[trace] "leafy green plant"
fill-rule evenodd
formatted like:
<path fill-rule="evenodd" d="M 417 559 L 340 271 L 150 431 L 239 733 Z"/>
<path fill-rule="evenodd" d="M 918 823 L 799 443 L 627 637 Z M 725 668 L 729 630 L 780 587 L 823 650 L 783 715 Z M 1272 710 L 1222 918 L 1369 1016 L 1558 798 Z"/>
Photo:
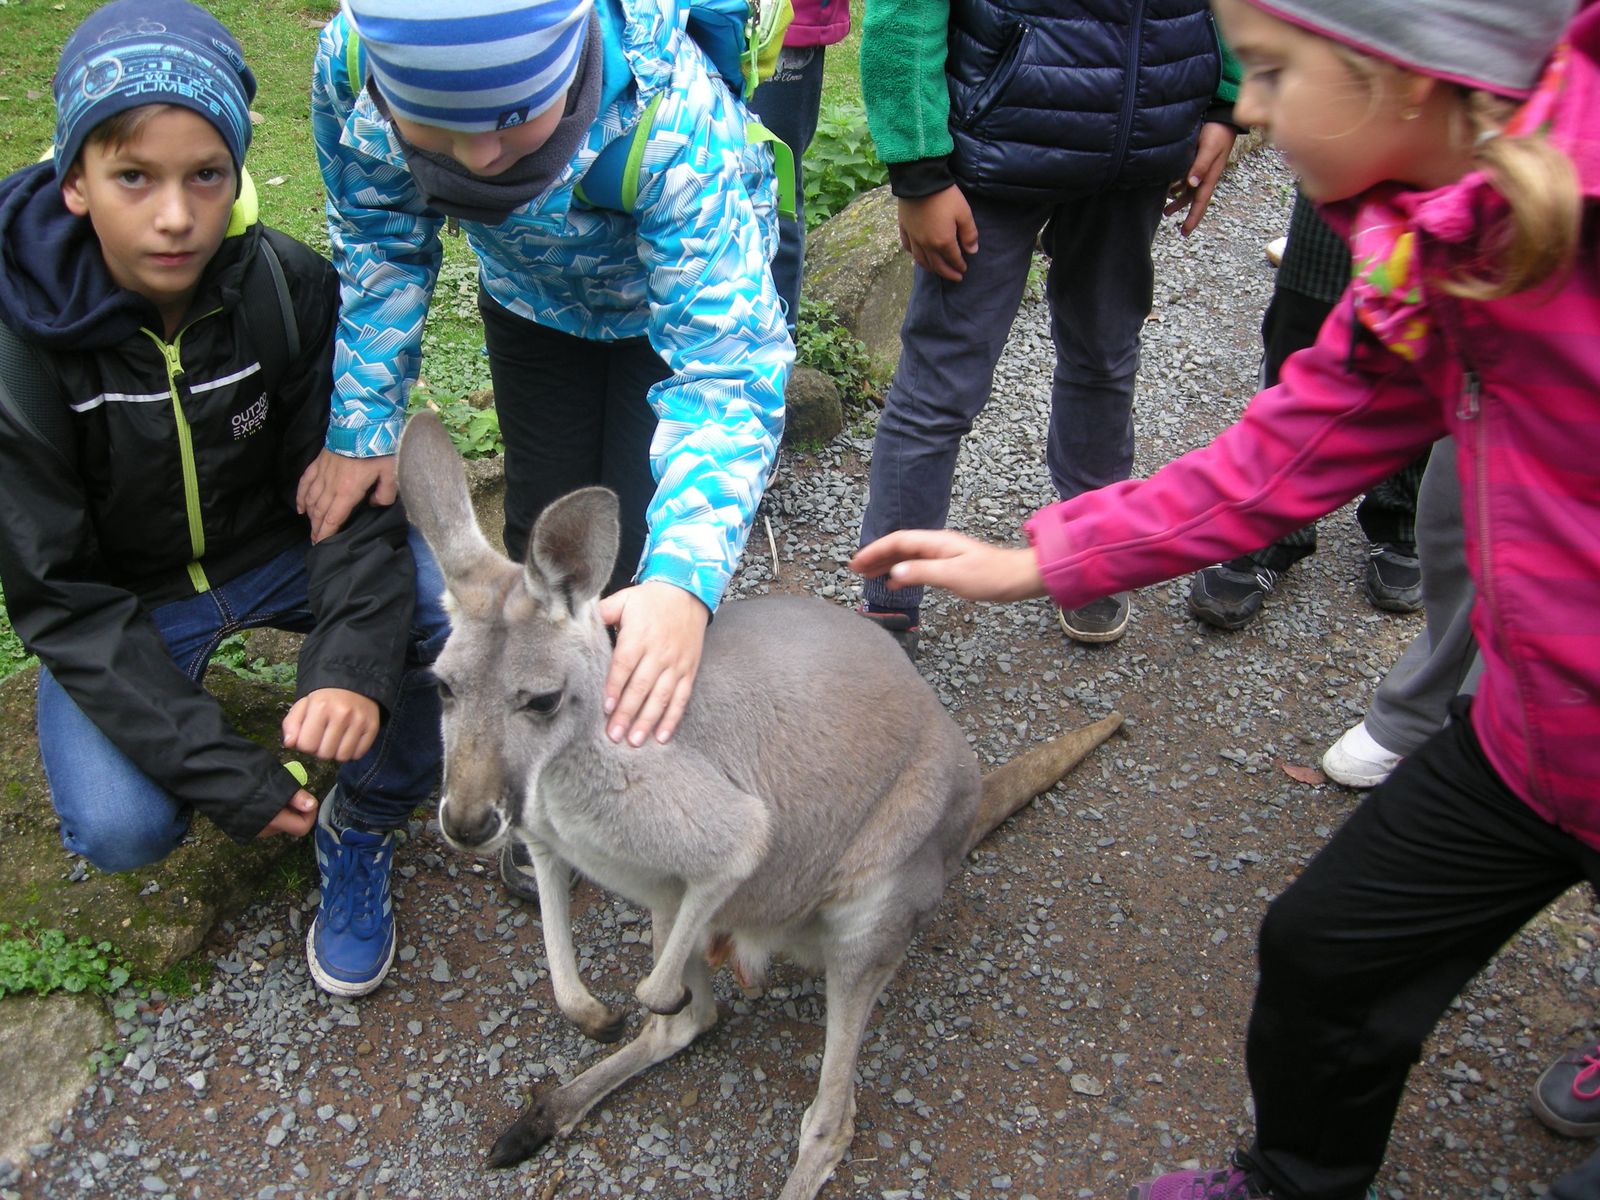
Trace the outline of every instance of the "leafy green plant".
<path fill-rule="evenodd" d="M 434 309 L 438 312 L 441 298 L 446 298 L 445 314 L 452 320 L 431 324 L 424 338 L 423 373 L 411 394 L 408 409 L 411 414 L 425 408 L 436 413 L 463 457 L 474 458 L 498 455 L 504 452 L 497 411 L 491 406 L 477 407 L 470 397 L 492 386 L 492 378 L 483 349 L 483 333 L 476 317 L 476 277 L 453 273 L 447 264 L 435 293 Z M 470 308 L 472 321 L 465 320 Z"/>
<path fill-rule="evenodd" d="M 27 652 L 11 625 L 4 609 L 4 595 L 0 592 L 0 679 L 4 679 L 34 663 L 36 659 Z"/>
<path fill-rule="evenodd" d="M 844 403 L 860 405 L 877 401 L 882 390 L 871 370 L 871 364 L 865 347 L 841 322 L 832 306 L 826 301 L 802 295 L 796 338 L 796 361 L 830 376 L 839 387 Z"/>
<path fill-rule="evenodd" d="M 297 666 L 293 663 L 268 663 L 263 657 L 250 655 L 244 635 L 235 633 L 225 638 L 219 643 L 213 657 L 213 662 L 230 670 L 243 678 L 265 681 L 293 688 L 297 675 Z"/>
<path fill-rule="evenodd" d="M 130 980 L 130 972 L 109 942 L 93 942 L 85 935 L 72 940 L 60 929 L 40 929 L 34 919 L 15 927 L 8 923 L 0 923 L 0 996 L 30 992 L 45 995 L 58 990 L 74 993 L 86 992 L 106 994 L 116 991 Z"/>
<path fill-rule="evenodd" d="M 840 103 L 825 107 L 819 116 L 817 130 L 804 158 L 804 205 L 807 228 L 812 228 L 843 208 L 855 197 L 884 183 L 888 177 L 886 169 L 876 156 L 864 112 L 859 104 Z"/>
<path fill-rule="evenodd" d="M 459 453 L 466 458 L 490 457 L 504 453 L 504 444 L 500 431 L 498 415 L 493 407 L 475 408 L 465 397 L 438 393 L 420 388 L 414 390 L 409 408 L 412 413 L 425 408 L 434 412 L 450 435 Z"/>
<path fill-rule="evenodd" d="M 202 956 L 196 956 L 173 964 L 154 977 L 139 981 L 138 985 L 142 991 L 158 990 L 170 996 L 191 996 L 199 993 L 208 987 L 215 971 L 212 961 Z"/>

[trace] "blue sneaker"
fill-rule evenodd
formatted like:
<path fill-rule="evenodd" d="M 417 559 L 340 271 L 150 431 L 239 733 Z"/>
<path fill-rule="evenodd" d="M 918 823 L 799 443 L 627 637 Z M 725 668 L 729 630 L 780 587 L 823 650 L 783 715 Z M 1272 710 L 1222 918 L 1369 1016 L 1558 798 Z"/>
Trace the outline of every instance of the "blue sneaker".
<path fill-rule="evenodd" d="M 395 953 L 395 929 L 389 883 L 394 850 L 394 836 L 349 829 L 337 834 L 330 823 L 336 790 L 321 804 L 314 836 L 321 883 L 319 908 L 307 938 L 307 959 L 312 978 L 324 992 L 352 998 L 375 991 L 389 970 Z"/>

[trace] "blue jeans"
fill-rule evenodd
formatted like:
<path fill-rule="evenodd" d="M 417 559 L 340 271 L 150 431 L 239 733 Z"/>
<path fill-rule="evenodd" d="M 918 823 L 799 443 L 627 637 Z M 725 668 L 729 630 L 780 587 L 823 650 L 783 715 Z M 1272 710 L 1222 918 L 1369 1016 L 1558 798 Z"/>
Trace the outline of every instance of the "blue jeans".
<path fill-rule="evenodd" d="M 1066 499 L 1130 477 L 1134 444 L 1132 412 L 1141 330 L 1154 302 L 1151 248 L 1165 200 L 1164 186 L 1099 193 L 1054 205 L 1008 202 L 966 192 L 980 242 L 961 282 L 951 283 L 919 267 L 901 332 L 902 352 L 875 435 L 861 545 L 900 529 L 944 528 L 960 443 L 989 398 L 993 375 L 1022 298 L 1035 244 L 1041 230 L 1050 261 L 1045 286 L 1056 358 L 1046 450 L 1047 467 L 1058 498 Z M 920 605 L 922 588 L 889 589 L 881 577 L 865 581 L 864 598 L 875 607 L 910 610 Z"/>
<path fill-rule="evenodd" d="M 37 724 L 41 756 L 60 823 L 62 844 L 107 872 L 123 871 L 158 861 L 175 849 L 188 830 L 194 811 L 170 795 L 126 757 L 41 666 L 37 702 Z M 413 529 L 408 540 L 416 563 L 416 600 L 411 641 L 399 694 L 369 752 L 338 769 L 339 820 L 376 832 L 399 827 L 436 786 L 440 756 L 439 697 L 429 669 L 449 633 L 441 572 L 421 536 Z M 157 607 L 150 612 L 175 662 L 198 682 L 221 640 L 238 631 L 265 626 L 303 633 L 313 626 L 304 565 L 305 547 L 294 548 L 206 593 Z"/>
<path fill-rule="evenodd" d="M 771 267 L 776 289 L 785 305 L 790 336 L 795 338 L 803 271 L 805 238 L 803 157 L 816 132 L 823 84 L 825 46 L 784 47 L 775 73 L 759 85 L 749 105 L 762 124 L 786 143 L 794 155 L 796 217 L 780 217 L 780 241 Z"/>

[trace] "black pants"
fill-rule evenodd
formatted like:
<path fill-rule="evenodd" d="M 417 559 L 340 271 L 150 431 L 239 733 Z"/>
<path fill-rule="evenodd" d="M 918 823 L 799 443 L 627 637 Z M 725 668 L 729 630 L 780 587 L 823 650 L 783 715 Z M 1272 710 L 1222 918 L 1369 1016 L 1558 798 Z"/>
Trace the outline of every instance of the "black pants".
<path fill-rule="evenodd" d="M 1451 1001 L 1507 940 L 1554 898 L 1579 881 L 1600 882 L 1600 854 L 1541 819 L 1513 795 L 1488 765 L 1467 722 L 1468 699 L 1457 700 L 1449 723 L 1368 796 L 1303 873 L 1269 908 L 1260 935 L 1260 980 L 1248 1032 L 1247 1063 L 1256 1109 L 1257 1139 L 1247 1156 L 1279 1200 L 1361 1200 L 1382 1163 L 1393 1119 L 1410 1069 L 1420 1058 L 1422 1044 Z"/>
<path fill-rule="evenodd" d="M 1396 543 L 1408 548 L 1415 545 L 1416 502 L 1422 474 L 1429 457 L 1426 450 L 1417 459 L 1368 491 L 1356 509 L 1357 522 L 1370 543 Z M 1275 290 L 1263 320 L 1262 333 L 1264 353 L 1262 377 L 1263 387 L 1275 386 L 1286 358 L 1313 343 L 1332 306 L 1311 296 L 1280 287 Z M 1246 556 L 1255 562 L 1280 573 L 1317 550 L 1317 526 L 1314 522 Z"/>
<path fill-rule="evenodd" d="M 650 387 L 671 374 L 665 363 L 644 338 L 605 342 L 579 338 L 544 327 L 511 312 L 492 299 L 482 295 L 479 300 L 505 454 L 506 487 L 504 541 L 509 556 L 521 562 L 534 520 L 552 501 L 580 487 L 601 484 L 619 494 L 621 521 L 619 554 L 607 592 L 628 585 L 638 567 L 647 529 L 646 513 L 656 488 L 649 453 L 658 420 L 646 399 Z"/>

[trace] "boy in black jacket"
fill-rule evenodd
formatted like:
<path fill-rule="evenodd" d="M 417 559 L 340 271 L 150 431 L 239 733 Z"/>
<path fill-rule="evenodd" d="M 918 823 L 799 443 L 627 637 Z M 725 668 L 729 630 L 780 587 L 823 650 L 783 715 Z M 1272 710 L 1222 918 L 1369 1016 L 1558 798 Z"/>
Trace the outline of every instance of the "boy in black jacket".
<path fill-rule="evenodd" d="M 197 809 L 237 840 L 314 831 L 323 886 L 306 953 L 317 984 L 336 995 L 362 995 L 379 985 L 395 952 L 389 886 L 394 830 L 434 788 L 439 758 L 437 697 L 427 670 L 447 634 L 436 566 L 397 506 L 359 506 L 337 533 L 314 545 L 294 503 L 297 480 L 324 443 L 338 295 L 334 271 L 308 248 L 255 222 L 254 193 L 243 171 L 255 82 L 228 30 L 189 0 L 118 0 L 91 14 L 66 42 L 53 86 L 58 112 L 54 158 L 0 180 L 0 319 L 32 352 L 69 410 L 59 444 L 12 404 L 0 405 L 0 576 L 12 625 L 41 663 L 37 731 L 65 846 L 111 872 L 158 861 L 179 843 Z M 321 807 L 276 755 L 237 734 L 199 680 L 223 637 L 263 624 L 305 632 L 296 700 L 282 724 L 286 750 L 341 762 L 337 785 Z M 242 299 L 245 286 L 272 288 L 263 240 L 274 250 L 293 315 L 264 330 Z"/>

